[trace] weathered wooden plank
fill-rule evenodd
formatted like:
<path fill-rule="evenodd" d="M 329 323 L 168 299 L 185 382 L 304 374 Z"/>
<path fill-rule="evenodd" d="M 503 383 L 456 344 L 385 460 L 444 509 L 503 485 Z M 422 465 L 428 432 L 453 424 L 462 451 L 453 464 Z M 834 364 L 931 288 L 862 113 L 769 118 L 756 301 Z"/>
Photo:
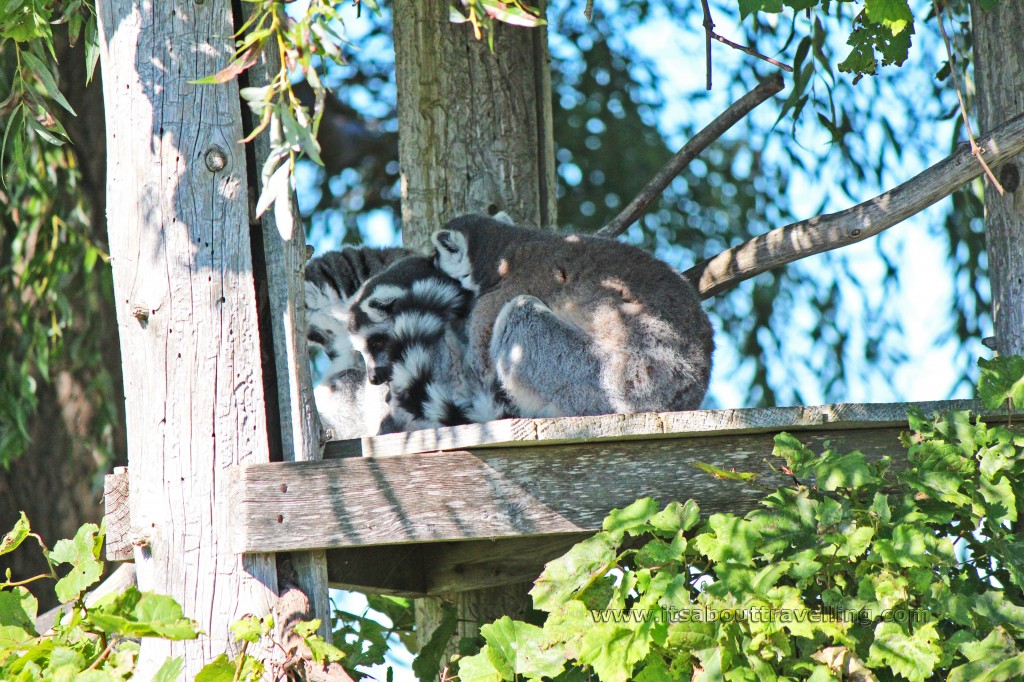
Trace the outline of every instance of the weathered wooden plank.
<path fill-rule="evenodd" d="M 800 431 L 824 427 L 851 429 L 905 425 L 907 409 L 912 406 L 928 414 L 950 410 L 971 410 L 977 413 L 983 412 L 979 401 L 955 400 L 911 403 L 834 404 L 830 405 L 715 410 L 539 419 L 514 419 L 332 442 L 325 451 L 325 459 L 364 455 L 377 457 L 472 448 L 545 445 L 578 441 L 620 440 L 663 436 L 677 438 L 706 434 L 751 433 L 784 430 Z M 985 413 L 1000 416 L 1005 412 Z"/>
<path fill-rule="evenodd" d="M 652 496 L 662 502 L 696 498 L 706 512 L 745 512 L 764 492 L 755 485 L 717 479 L 693 467 L 698 462 L 761 475 L 758 483 L 773 486 L 787 481 L 767 464 L 774 444 L 772 432 L 580 443 L 524 448 L 495 448 L 377 458 L 354 458 L 305 463 L 254 465 L 235 469 L 232 501 L 236 512 L 232 541 L 236 551 L 251 552 L 553 535 L 596 530 L 610 509 L 625 506 L 641 496 Z M 897 426 L 872 429 L 822 429 L 801 433 L 801 440 L 818 449 L 826 440 L 839 450 L 859 449 L 871 456 L 902 454 Z"/>

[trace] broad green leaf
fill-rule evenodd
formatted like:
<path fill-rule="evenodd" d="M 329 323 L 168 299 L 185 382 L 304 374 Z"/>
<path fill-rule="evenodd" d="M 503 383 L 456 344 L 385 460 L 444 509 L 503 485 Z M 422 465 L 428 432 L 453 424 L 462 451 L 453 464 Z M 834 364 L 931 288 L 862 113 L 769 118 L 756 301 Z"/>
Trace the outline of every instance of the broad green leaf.
<path fill-rule="evenodd" d="M 947 682 L 1000 682 L 1019 678 L 1024 675 L 1024 653 L 1018 652 L 1013 638 L 1003 627 L 996 627 L 983 641 L 971 641 L 960 643 L 959 648 L 969 662 L 950 671 Z"/>
<path fill-rule="evenodd" d="M 544 635 L 543 630 L 539 627 L 512 620 L 506 616 L 490 624 L 482 627 L 481 632 L 487 643 L 487 656 L 504 679 L 513 679 L 518 676 L 530 679 L 553 678 L 562 672 L 564 665 L 564 658 L 558 649 L 542 649 Z"/>
<path fill-rule="evenodd" d="M 20 627 L 31 633 L 35 633 L 34 627 L 38 606 L 38 600 L 24 587 L 20 586 L 10 590 L 0 591 L 0 625 Z"/>
<path fill-rule="evenodd" d="M 642 498 L 622 509 L 614 509 L 608 514 L 601 529 L 611 534 L 618 539 L 627 534 L 638 535 L 649 531 L 649 524 L 653 516 L 658 513 L 658 505 L 654 498 Z"/>
<path fill-rule="evenodd" d="M 513 679 L 511 678 L 504 678 L 494 665 L 489 654 L 489 647 L 485 645 L 479 654 L 461 659 L 459 663 L 459 681 L 464 682 L 499 682 L 504 679 Z"/>
<path fill-rule="evenodd" d="M 877 625 L 874 632 L 874 640 L 870 647 L 867 667 L 874 669 L 881 666 L 888 666 L 892 672 L 912 682 L 920 682 L 930 677 L 941 656 L 941 649 L 938 644 L 939 636 L 933 623 L 927 623 L 916 628 L 912 634 L 907 634 L 899 624 L 890 622 L 882 622 Z"/>
<path fill-rule="evenodd" d="M 691 499 L 682 504 L 675 501 L 671 502 L 661 511 L 650 518 L 650 524 L 656 529 L 673 535 L 679 531 L 687 531 L 693 528 L 700 521 L 700 510 L 696 502 Z"/>
<path fill-rule="evenodd" d="M 309 647 L 314 661 L 320 664 L 342 661 L 346 656 L 345 652 L 317 636 L 306 637 L 306 643 Z"/>
<path fill-rule="evenodd" d="M 94 524 L 86 524 L 79 528 L 73 540 L 58 540 L 48 557 L 51 561 L 58 564 L 67 563 L 72 565 L 71 571 L 56 583 L 55 591 L 61 603 L 68 603 L 77 600 L 86 589 L 98 581 L 102 573 L 103 563 L 98 559 L 102 541 L 99 527 Z"/>
<path fill-rule="evenodd" d="M 236 641 L 246 641 L 252 643 L 257 643 L 264 632 L 262 619 L 256 616 L 251 616 L 242 619 L 231 624 L 229 628 L 233 635 Z"/>
<path fill-rule="evenodd" d="M 200 670 L 196 675 L 195 682 L 233 682 L 235 676 L 236 666 L 228 657 L 226 654 L 221 654 L 216 658 Z"/>
<path fill-rule="evenodd" d="M 868 19 L 875 24 L 881 24 L 890 30 L 893 36 L 898 35 L 913 23 L 913 15 L 906 0 L 865 0 L 865 11 Z"/>
<path fill-rule="evenodd" d="M 1017 407 L 1024 406 L 1024 357 L 1012 355 L 994 358 L 989 360 L 979 359 L 978 364 L 981 369 L 978 386 L 979 397 L 986 408 L 992 410 L 998 409 L 1007 399 L 1012 399 Z"/>
<path fill-rule="evenodd" d="M 5 534 L 0 543 L 0 555 L 6 554 L 15 550 L 30 535 L 31 531 L 29 522 L 24 512 L 20 512 L 20 518 L 14 525 L 11 531 Z"/>
<path fill-rule="evenodd" d="M 24 628 L 16 625 L 0 625 L 0 654 L 5 655 L 9 651 L 14 651 L 22 648 L 25 644 L 33 639 L 35 635 Z M 1 661 L 3 656 L 0 656 Z"/>
<path fill-rule="evenodd" d="M 752 523 L 729 514 L 715 514 L 710 517 L 708 523 L 714 533 L 705 533 L 696 537 L 693 543 L 701 553 L 718 563 L 733 561 L 744 565 L 748 564 L 753 556 L 761 537 Z"/>
<path fill-rule="evenodd" d="M 872 472 L 862 453 L 854 452 L 844 455 L 826 457 L 824 461 L 813 467 L 813 470 L 818 488 L 831 492 L 841 488 L 856 489 L 879 482 Z"/>
<path fill-rule="evenodd" d="M 536 609 L 551 611 L 574 596 L 581 588 L 602 575 L 614 564 L 616 557 L 617 541 L 608 532 L 602 532 L 576 545 L 565 555 L 548 563 L 530 592 Z"/>
<path fill-rule="evenodd" d="M 650 646 L 650 635 L 642 626 L 636 629 L 613 623 L 602 623 L 596 625 L 585 634 L 581 643 L 579 661 L 592 667 L 602 682 L 625 682 L 631 678 L 633 667 L 647 656 Z"/>
<path fill-rule="evenodd" d="M 141 593 L 135 588 L 129 588 L 123 598 L 93 609 L 90 613 L 90 618 L 100 629 L 109 634 L 118 634 L 128 637 L 161 637 L 173 640 L 194 639 L 198 634 L 195 622 L 183 616 L 181 607 L 172 597 L 148 593 Z"/>

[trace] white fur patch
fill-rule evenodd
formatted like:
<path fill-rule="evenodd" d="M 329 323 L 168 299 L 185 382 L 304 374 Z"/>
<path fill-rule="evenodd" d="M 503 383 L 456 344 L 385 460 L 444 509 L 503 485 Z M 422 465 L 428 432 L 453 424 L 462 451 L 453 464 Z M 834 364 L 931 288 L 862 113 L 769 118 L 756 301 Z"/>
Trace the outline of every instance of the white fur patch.
<path fill-rule="evenodd" d="M 399 314 L 394 318 L 392 328 L 390 333 L 393 338 L 400 340 L 406 340 L 439 335 L 444 328 L 444 321 L 433 313 L 418 311 L 410 311 Z"/>
<path fill-rule="evenodd" d="M 443 230 L 434 233 L 431 237 L 431 241 L 436 248 L 438 266 L 448 275 L 465 283 L 464 279 L 468 278 L 471 282 L 471 265 L 468 250 L 468 242 L 464 234 L 455 230 Z M 442 246 L 441 235 L 443 235 L 447 246 Z M 448 249 L 454 247 L 454 252 Z"/>

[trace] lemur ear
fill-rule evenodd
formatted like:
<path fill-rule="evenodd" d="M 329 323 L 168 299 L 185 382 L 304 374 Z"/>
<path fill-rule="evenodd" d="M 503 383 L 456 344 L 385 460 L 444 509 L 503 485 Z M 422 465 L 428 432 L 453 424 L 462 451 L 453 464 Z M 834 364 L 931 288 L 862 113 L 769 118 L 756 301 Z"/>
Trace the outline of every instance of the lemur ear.
<path fill-rule="evenodd" d="M 377 298 L 371 299 L 368 303 L 369 306 L 385 314 L 390 314 L 394 307 L 396 299 L 392 297 L 393 298 Z"/>
<path fill-rule="evenodd" d="M 514 225 L 514 222 L 511 216 L 507 212 L 502 210 L 496 213 L 492 217 L 492 219 L 505 224 L 510 225 Z"/>
<path fill-rule="evenodd" d="M 448 230 L 440 230 L 432 235 L 431 240 L 435 247 L 453 255 L 459 253 L 462 246 L 461 241 L 458 237 L 458 233 Z"/>

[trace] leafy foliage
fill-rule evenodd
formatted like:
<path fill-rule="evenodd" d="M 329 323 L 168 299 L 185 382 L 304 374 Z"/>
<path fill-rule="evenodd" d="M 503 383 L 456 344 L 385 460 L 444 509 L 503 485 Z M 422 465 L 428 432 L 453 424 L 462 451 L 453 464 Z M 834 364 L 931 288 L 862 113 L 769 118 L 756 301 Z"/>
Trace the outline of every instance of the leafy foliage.
<path fill-rule="evenodd" d="M 601 681 L 692 679 L 802 679 L 1011 680 L 1024 675 L 1024 538 L 1019 521 L 1024 510 L 1024 435 L 1004 425 L 991 426 L 963 411 L 928 417 L 913 410 L 903 437 L 905 466 L 893 467 L 889 457 L 870 462 L 862 453 L 814 452 L 788 433 L 776 436 L 774 454 L 795 483 L 765 495 L 758 508 L 744 516 L 713 514 L 702 521 L 694 501 L 661 508 L 649 497 L 608 515 L 601 532 L 547 565 L 532 591 L 535 607 L 548 614 L 542 628 L 504 618 L 484 628 L 485 649 L 460 663 L 460 680 L 580 679 L 589 671 Z M 979 391 L 996 395 L 1002 386 L 1024 380 L 1022 358 L 1003 358 L 986 363 Z"/>
<path fill-rule="evenodd" d="M 23 515 L 0 541 L 0 555 L 10 554 L 31 538 L 37 542 L 50 568 L 50 573 L 13 583 L 9 572 L 0 586 L 0 679 L 11 682 L 80 680 L 84 682 L 117 682 L 132 678 L 139 649 L 139 637 L 187 640 L 202 636 L 195 622 L 184 616 L 180 605 L 170 596 L 142 592 L 133 586 L 86 604 L 85 591 L 99 581 L 104 566 L 100 558 L 104 531 L 94 524 L 84 524 L 72 539 L 61 540 L 49 551 Z M 262 679 L 268 664 L 248 652 L 248 646 L 267 638 L 273 643 L 274 620 L 269 616 L 244 618 L 230 627 L 235 638 L 244 645 L 233 659 L 224 653 L 205 666 L 195 677 L 201 682 L 255 681 Z M 340 648 L 330 645 L 316 634 L 320 621 L 299 622 L 293 630 L 316 664 L 345 660 L 350 652 L 365 651 L 368 627 Z M 50 632 L 37 632 L 38 601 L 25 585 L 51 579 L 64 615 L 57 618 Z M 184 666 L 181 658 L 171 658 L 153 676 L 157 682 L 173 682 L 179 679 Z M 371 639 L 383 661 L 383 640 Z M 349 665 L 372 664 L 358 659 L 345 662 Z M 402 614 L 402 607 L 396 603 L 393 614 Z M 406 603 L 407 617 L 411 622 L 411 611 Z"/>
<path fill-rule="evenodd" d="M 75 113 L 59 89 L 55 73 L 55 50 L 52 24 L 66 24 L 67 34 L 61 40 L 85 42 L 88 74 L 92 74 L 98 54 L 95 16 L 90 3 L 74 0 L 62 3 L 13 0 L 0 0 L 0 126 L 3 131 L 0 156 L 0 316 L 6 321 L 0 329 L 0 465 L 7 465 L 28 446 L 29 422 L 37 406 L 39 382 L 52 382 L 59 371 L 74 371 L 95 398 L 96 419 L 92 433 L 84 435 L 85 448 L 101 453 L 110 452 L 110 430 L 117 417 L 110 400 L 112 389 L 109 372 L 101 365 L 99 339 L 89 333 L 96 322 L 73 315 L 75 307 L 109 305 L 102 293 L 111 287 L 103 249 L 90 238 L 90 215 L 79 166 L 60 119 Z"/>

